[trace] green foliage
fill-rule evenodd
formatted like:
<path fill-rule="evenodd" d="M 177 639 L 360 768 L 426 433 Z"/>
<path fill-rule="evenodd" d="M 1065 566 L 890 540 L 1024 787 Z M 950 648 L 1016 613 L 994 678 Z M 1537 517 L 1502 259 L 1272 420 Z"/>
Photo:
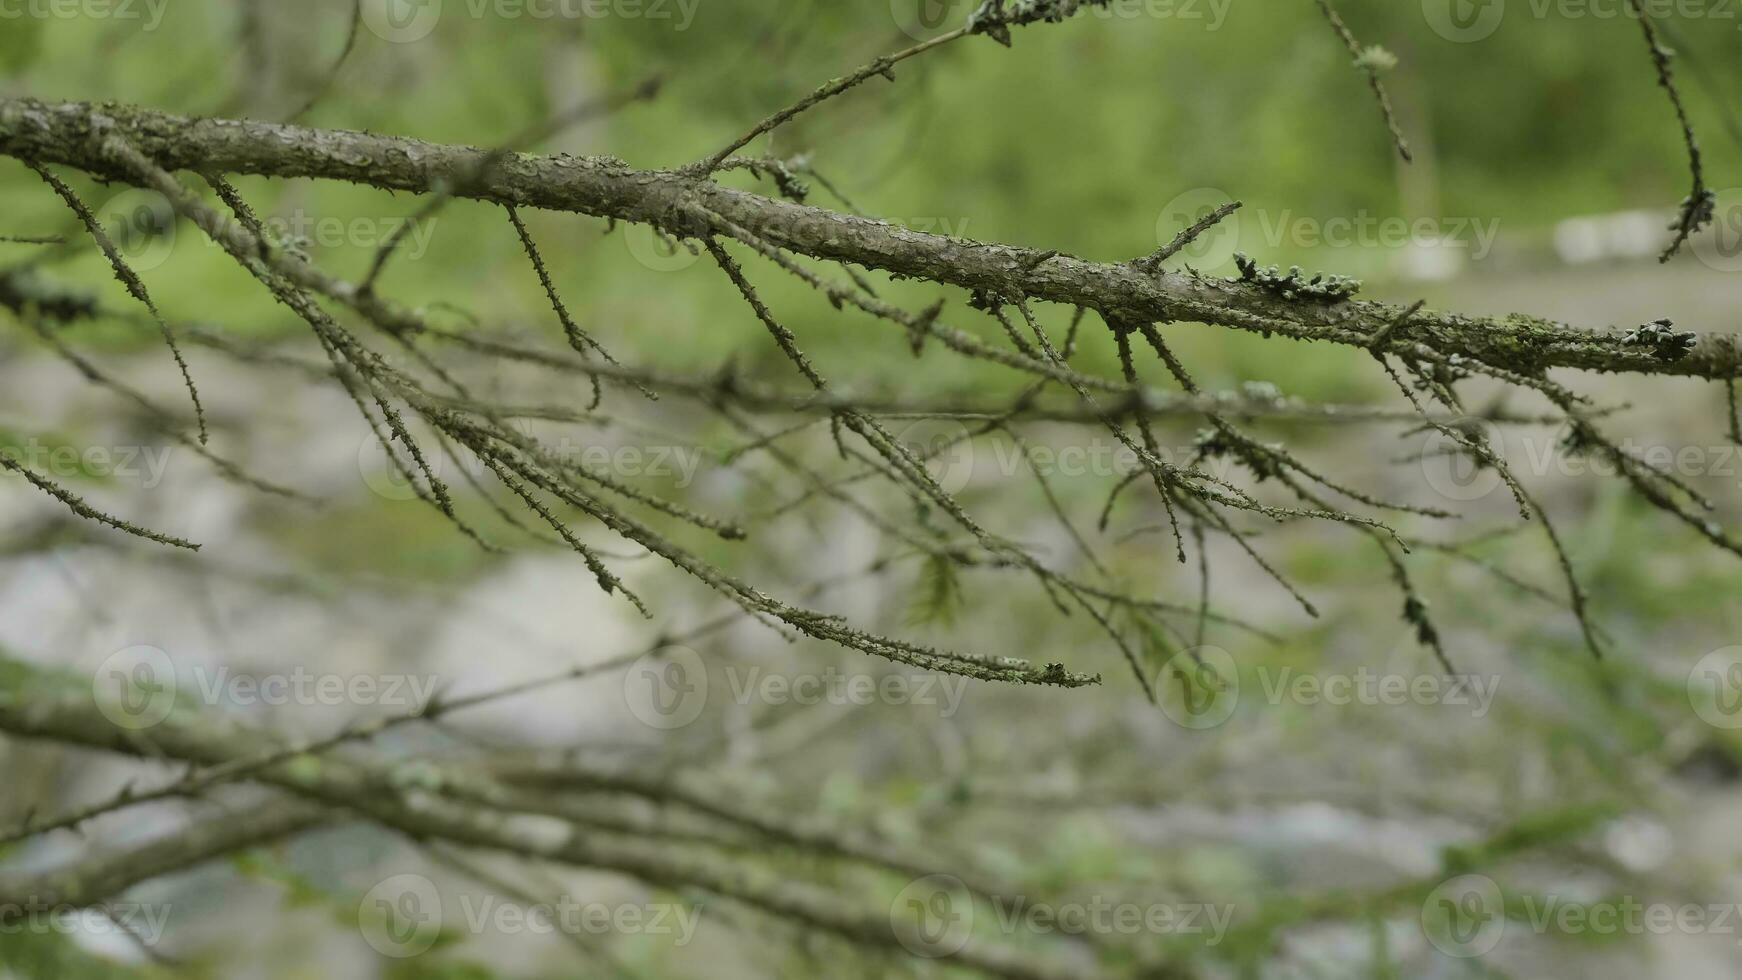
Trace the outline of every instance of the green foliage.
<path fill-rule="evenodd" d="M 150 964 L 130 965 L 104 958 L 81 948 L 73 937 L 64 933 L 11 928 L 0 931 L 0 966 L 8 977 L 15 977 L 19 980 L 68 980 L 75 977 L 81 980 L 165 980 L 177 974 Z"/>
<path fill-rule="evenodd" d="M 947 555 L 929 554 L 920 564 L 918 580 L 914 587 L 906 619 L 909 626 L 937 625 L 952 625 L 963 605 L 962 584 L 957 566 Z"/>

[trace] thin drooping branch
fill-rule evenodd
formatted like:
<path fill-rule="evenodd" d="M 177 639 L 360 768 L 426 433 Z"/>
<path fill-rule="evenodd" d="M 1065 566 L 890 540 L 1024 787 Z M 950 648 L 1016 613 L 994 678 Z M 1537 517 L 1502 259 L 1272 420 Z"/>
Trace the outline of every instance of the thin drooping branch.
<path fill-rule="evenodd" d="M 32 168 L 62 199 L 84 225 L 109 262 L 117 277 L 131 294 L 148 310 L 160 329 L 161 335 L 177 366 L 192 403 L 198 429 L 198 441 L 203 446 L 208 440 L 207 424 L 197 387 L 172 331 L 138 275 L 128 264 L 117 246 L 88 207 L 64 181 L 40 166 L 31 163 Z"/>
<path fill-rule="evenodd" d="M 1414 162 L 1407 142 L 1396 119 L 1389 94 L 1380 77 L 1380 72 L 1391 66 L 1395 59 L 1381 48 L 1376 47 L 1364 49 L 1329 0 L 1317 0 L 1322 13 L 1347 48 L 1355 66 L 1364 72 L 1379 107 L 1395 148 L 1404 162 Z"/>
<path fill-rule="evenodd" d="M 713 213 L 779 247 L 810 257 L 851 263 L 909 278 L 1108 311 L 1133 322 L 1197 322 L 1310 341 L 1322 341 L 1366 349 L 1370 337 L 1405 311 L 1389 303 L 1288 300 L 1261 284 L 1173 272 L 1154 276 L 1125 262 L 1100 263 L 1037 249 L 959 239 L 726 188 L 679 172 L 636 170 L 615 159 L 520 154 L 502 160 L 475 184 L 456 192 L 473 199 L 652 224 L 682 238 L 731 234 L 708 214 Z M 476 170 L 490 151 L 373 134 L 224 119 L 192 119 L 144 109 L 0 98 L 0 154 L 76 167 L 96 176 L 138 182 L 102 152 L 97 133 L 116 131 L 161 167 L 264 176 L 322 178 L 365 184 L 386 190 L 433 192 Z M 1669 359 L 1624 341 L 1627 330 L 1585 330 L 1531 316 L 1476 317 L 1423 310 L 1412 321 L 1412 340 L 1443 358 L 1454 356 L 1512 372 L 1555 368 L 1723 379 L 1742 376 L 1742 345 L 1728 335 L 1705 334 L 1684 354 Z"/>
<path fill-rule="evenodd" d="M 1708 225 L 1715 216 L 1716 194 L 1706 186 L 1701 151 L 1680 92 L 1675 82 L 1671 63 L 1674 53 L 1659 40 L 1655 25 L 1639 0 L 1628 0 L 1634 15 L 1640 24 L 1651 55 L 1659 84 L 1666 92 L 1672 104 L 1688 155 L 1692 184 L 1690 192 L 1681 205 L 1676 222 L 1669 227 L 1676 235 L 1660 256 L 1660 261 L 1666 262 L 1675 255 L 1690 237 Z"/>

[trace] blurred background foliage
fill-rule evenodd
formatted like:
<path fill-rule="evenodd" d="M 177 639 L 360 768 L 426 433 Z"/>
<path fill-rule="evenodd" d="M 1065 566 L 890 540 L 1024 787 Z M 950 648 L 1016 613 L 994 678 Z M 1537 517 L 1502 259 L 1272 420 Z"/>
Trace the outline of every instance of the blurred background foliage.
<path fill-rule="evenodd" d="M 1127 18 L 1092 15 L 1016 32 L 1014 51 L 977 37 L 925 56 L 782 128 L 753 151 L 805 159 L 842 197 L 813 182 L 812 203 L 855 208 L 918 228 L 1114 261 L 1148 254 L 1179 230 L 1178 200 L 1241 199 L 1238 247 L 1263 261 L 1362 276 L 1368 294 L 1478 312 L 1531 312 L 1601 327 L 1669 314 L 1690 329 L 1731 330 L 1742 288 L 1688 254 L 1662 269 L 1646 254 L 1568 266 L 1555 234 L 1567 218 L 1648 210 L 1666 224 L 1687 187 L 1686 156 L 1635 24 L 1626 16 L 1533 16 L 1518 2 L 1493 37 L 1462 45 L 1435 34 L 1419 3 L 1345 0 L 1338 6 L 1357 36 L 1398 56 L 1386 79 L 1418 161 L 1398 162 L 1362 77 L 1310 1 L 1159 0 Z M 997 692 L 962 723 L 967 769 L 917 734 L 795 759 L 750 791 L 844 819 L 878 811 L 882 833 L 916 839 L 968 827 L 976 855 L 1027 883 L 1162 879 L 1185 894 L 1233 896 L 1267 911 L 1215 956 L 1256 976 L 1276 971 L 1274 925 L 1322 917 L 1284 895 L 1370 883 L 1351 869 L 1368 842 L 1344 815 L 1297 834 L 1282 819 L 1171 850 L 1125 818 L 1148 807 L 1241 808 L 1279 797 L 1435 827 L 1445 818 L 1479 840 L 1550 811 L 1548 839 L 1581 868 L 1610 860 L 1580 853 L 1600 812 L 1646 812 L 1675 830 L 1681 863 L 1662 876 L 1697 891 L 1730 872 L 1733 852 L 1718 861 L 1709 822 L 1742 809 L 1728 788 L 1668 816 L 1664 781 L 1701 759 L 1734 778 L 1727 735 L 1688 722 L 1684 677 L 1693 660 L 1742 633 L 1742 580 L 1732 558 L 1706 548 L 1616 487 L 1586 481 L 1549 497 L 1618 652 L 1607 664 L 1588 663 L 1565 614 L 1464 564 L 1426 559 L 1424 588 L 1469 664 L 1505 673 L 1507 690 L 1486 720 L 1248 704 L 1218 735 L 1180 733 L 1142 712 L 1117 664 L 1100 662 L 1112 688 L 1063 707 L 1056 692 Z M 454 0 L 428 39 L 396 44 L 367 30 L 305 123 L 492 146 L 563 109 L 664 76 L 658 99 L 567 130 L 535 149 L 618 156 L 637 168 L 676 167 L 700 158 L 820 82 L 930 34 L 912 0 L 851 4 L 788 0 L 700 0 L 683 30 L 670 19 L 470 16 L 466 0 Z M 0 21 L 0 90 L 48 99 L 113 100 L 186 113 L 286 118 L 320 89 L 349 29 L 348 0 L 306 0 L 250 4 L 169 0 L 159 29 L 102 19 Z M 638 230 L 571 215 L 527 215 L 575 316 L 625 362 L 791 381 L 789 369 L 711 263 Z M 1373 556 L 1333 530 L 1291 528 L 1274 535 L 1279 565 L 1329 602 L 1325 618 L 1307 624 L 1260 578 L 1232 576 L 1217 601 L 1286 634 L 1281 644 L 1238 647 L 1243 668 L 1424 668 Z M 494 207 L 457 201 L 436 216 L 426 250 L 401 254 L 380 288 L 442 316 L 558 330 L 512 230 Z M 498 569 L 423 509 L 362 494 L 327 511 L 318 528 L 266 508 L 257 522 L 300 568 L 461 586 Z M 1010 377 L 974 361 L 912 355 L 889 325 L 839 313 L 802 285 L 764 274 L 757 287 L 827 374 L 853 389 L 991 396 L 1010 392 Z M 1383 375 L 1357 354 L 1183 325 L 1176 348 L 1210 389 L 1268 380 L 1290 396 L 1339 402 L 1396 401 Z M 193 230 L 145 220 L 130 248 L 169 246 L 145 278 L 169 317 L 264 337 L 306 330 Z M 1741 186 L 1742 22 L 1722 16 L 1668 20 L 1713 187 Z M 66 234 L 74 246 L 44 250 L 0 243 L 0 259 L 127 306 L 127 295 L 32 173 L 0 164 L 0 234 Z M 1497 223 L 1497 247 L 1426 275 L 1395 247 L 1325 247 L 1265 233 L 1294 216 L 1320 221 L 1350 216 Z M 1093 657 L 1083 623 L 1061 623 L 1042 598 L 1012 599 L 1001 577 L 961 582 L 962 620 L 921 623 L 938 640 L 983 640 L 988 616 L 1020 655 Z M 420 199 L 338 184 L 247 178 L 237 183 L 263 214 L 364 221 L 365 236 L 418 210 Z M 1720 440 L 1719 398 L 1686 382 L 1603 383 L 1602 393 L 1643 402 L 1639 434 Z M 1385 923 L 1420 897 L 1406 887 L 1385 900 L 1337 899 L 1362 948 L 1329 961 L 1380 976 L 1436 975 L 1392 963 Z M 1403 448 L 1353 441 L 1345 430 L 1285 426 L 1291 445 L 1378 480 Z M 1189 595 L 1196 584 L 1156 534 L 1110 548 L 1116 573 Z M 126 320 L 78 327 L 79 343 L 161 358 L 155 333 Z M 1515 533 L 1480 550 L 1559 591 L 1538 537 Z M 366 271 L 374 244 L 350 233 L 306 246 L 318 263 L 350 279 Z M 873 620 L 907 622 L 926 579 L 903 570 L 901 584 L 860 597 Z M 782 543 L 756 558 L 778 581 L 805 583 L 819 544 Z M 485 976 L 460 945 L 405 975 Z M 1043 522 L 1038 500 L 1006 491 L 968 499 Z M 1098 329 L 1086 332 L 1085 367 L 1116 373 L 1112 342 Z M 918 309 L 940 291 L 876 277 L 888 297 Z M 1079 480 L 1059 488 L 1071 509 L 1094 508 L 1107 487 Z M 878 740 L 902 719 L 882 708 L 843 732 Z M 14 403 L 0 417 L 0 434 L 49 427 Z M 713 452 L 740 438 L 706 417 L 689 419 Z M 698 965 L 645 954 L 648 975 L 686 975 Z M 970 7 L 927 0 L 932 24 L 956 24 Z M 1525 958 L 1520 976 L 1596 967 Z M 952 296 L 953 325 L 997 336 Z M 95 205 L 126 192 L 75 181 Z M 664 750 L 705 752 L 702 733 Z M 1201 271 L 1230 274 L 1225 247 Z M 773 193 L 742 172 L 721 179 Z M 1041 311 L 1061 331 L 1069 310 Z M 791 976 L 806 966 L 768 953 Z"/>

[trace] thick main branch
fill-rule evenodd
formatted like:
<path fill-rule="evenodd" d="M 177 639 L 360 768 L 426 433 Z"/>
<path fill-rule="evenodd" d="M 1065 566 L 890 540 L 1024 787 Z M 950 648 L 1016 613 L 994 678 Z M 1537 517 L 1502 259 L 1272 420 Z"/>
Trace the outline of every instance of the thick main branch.
<path fill-rule="evenodd" d="M 798 254 L 852 263 L 915 279 L 1093 308 L 1127 321 L 1189 321 L 1364 347 L 1406 311 L 1382 303 L 1285 300 L 1256 284 L 1178 273 L 1152 274 L 1132 264 L 1091 262 L 1046 251 L 931 234 L 861 217 L 776 200 L 670 171 L 637 170 L 614 158 L 517 154 L 480 168 L 492 151 L 374 134 L 228 119 L 196 119 L 129 106 L 0 98 L 0 153 L 29 161 L 69 165 L 105 178 L 130 181 L 101 150 L 101 136 L 116 132 L 163 167 L 217 173 L 342 180 L 390 190 L 430 192 L 439 188 L 480 200 L 652 224 L 678 236 L 732 235 L 733 226 Z M 1423 311 L 1410 318 L 1407 335 L 1388 334 L 1387 345 L 1403 351 L 1416 344 L 1442 356 L 1458 355 L 1513 372 L 1532 373 L 1552 367 L 1710 378 L 1742 377 L 1742 347 L 1729 335 L 1706 335 L 1686 355 L 1667 360 L 1650 347 L 1625 343 L 1620 330 L 1588 331 L 1532 317 L 1481 318 Z"/>

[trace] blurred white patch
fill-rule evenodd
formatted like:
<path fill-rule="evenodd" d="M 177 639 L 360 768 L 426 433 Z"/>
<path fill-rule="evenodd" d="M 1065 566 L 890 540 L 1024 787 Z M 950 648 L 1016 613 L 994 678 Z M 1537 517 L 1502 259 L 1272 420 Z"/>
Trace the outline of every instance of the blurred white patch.
<path fill-rule="evenodd" d="M 432 650 L 418 668 L 438 676 L 441 696 L 450 700 L 524 681 L 551 676 L 572 667 L 609 660 L 634 651 L 638 643 L 637 614 L 622 596 L 605 596 L 589 569 L 570 552 L 519 558 L 469 588 L 434 637 Z M 622 695 L 621 669 L 583 680 L 562 683 L 470 709 L 452 718 L 465 731 L 485 731 L 534 746 L 560 746 L 590 738 L 623 739 L 649 731 L 630 716 Z M 626 579 L 638 563 L 613 562 Z"/>
<path fill-rule="evenodd" d="M 1631 815 L 1612 822 L 1605 832 L 1604 846 L 1611 856 L 1631 870 L 1638 872 L 1645 872 L 1661 867 L 1673 854 L 1675 842 L 1667 827 L 1658 821 L 1637 815 Z"/>

